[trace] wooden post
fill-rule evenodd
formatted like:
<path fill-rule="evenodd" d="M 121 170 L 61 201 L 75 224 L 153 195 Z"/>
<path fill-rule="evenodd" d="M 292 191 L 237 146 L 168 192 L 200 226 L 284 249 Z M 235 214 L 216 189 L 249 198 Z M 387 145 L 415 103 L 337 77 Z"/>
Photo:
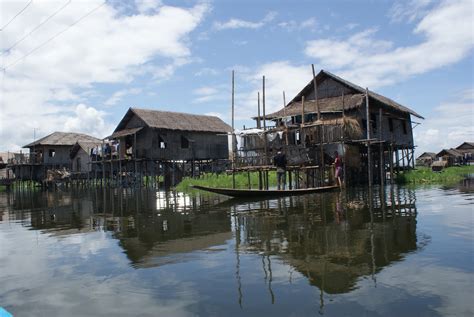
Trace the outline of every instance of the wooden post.
<path fill-rule="evenodd" d="M 379 110 L 379 133 L 380 151 L 379 155 L 380 173 L 380 183 L 381 187 L 383 187 L 385 180 L 385 175 L 384 154 L 384 148 L 383 131 L 383 126 L 382 124 L 383 120 L 383 116 L 382 109 L 381 107 Z"/>
<path fill-rule="evenodd" d="M 261 127 L 260 109 L 260 92 L 258 92 L 257 95 L 257 101 L 258 109 L 257 124 L 257 128 L 260 129 Z"/>
<path fill-rule="evenodd" d="M 285 121 L 284 119 L 285 135 L 285 140 L 286 148 L 287 148 L 289 143 L 288 134 L 287 120 L 286 105 L 286 100 L 285 91 L 283 91 L 283 97 L 284 113 Z"/>
<path fill-rule="evenodd" d="M 135 184 L 136 186 L 137 170 L 137 142 L 136 131 L 134 134 L 133 155 L 134 157 L 134 174 Z"/>
<path fill-rule="evenodd" d="M 105 142 L 103 138 L 102 143 L 101 155 L 102 157 L 102 186 L 105 186 L 105 154 L 104 156 Z"/>
<path fill-rule="evenodd" d="M 316 76 L 315 71 L 314 64 L 312 64 L 313 82 L 314 87 L 315 99 L 317 111 L 317 120 L 320 120 L 321 118 L 321 116 L 318 101 L 318 96 L 317 87 Z"/>
<path fill-rule="evenodd" d="M 393 145 L 391 142 L 390 147 L 390 162 L 389 160 L 390 168 L 390 182 L 393 186 L 394 182 L 394 178 L 393 180 L 394 175 L 393 166 Z"/>
<path fill-rule="evenodd" d="M 370 129 L 370 120 L 369 103 L 369 99 L 368 88 L 366 88 L 366 119 L 367 139 L 367 159 L 368 177 L 369 187 L 373 186 L 372 185 L 372 169 L 371 171 L 372 163 L 371 153 L 370 136 L 371 138 Z"/>
<path fill-rule="evenodd" d="M 305 123 L 304 112 L 305 114 L 305 98 L 306 97 L 302 96 L 302 112 L 301 114 L 302 118 L 301 125 L 302 129 Z M 301 128 L 301 135 L 303 131 Z"/>
<path fill-rule="evenodd" d="M 234 69 L 232 72 L 232 101 L 231 99 L 232 105 L 232 153 L 232 183 L 234 190 L 236 185 L 235 182 L 235 139 L 234 120 Z"/>
<path fill-rule="evenodd" d="M 323 129 L 322 125 L 319 125 L 318 131 L 320 142 L 319 141 L 320 153 L 320 178 L 321 186 L 325 185 L 324 184 L 324 175 L 325 173 L 324 168 L 325 170 L 324 163 L 324 159 L 323 138 Z M 314 88 L 315 100 L 317 112 L 317 120 L 320 121 L 321 119 L 321 115 L 319 107 L 318 99 L 317 84 L 315 71 L 314 64 L 312 64 L 313 82 Z"/>
<path fill-rule="evenodd" d="M 343 175 L 344 181 L 346 184 L 347 186 L 347 182 L 346 165 L 347 161 L 345 155 L 345 135 L 346 131 L 345 124 L 346 123 L 345 116 L 345 99 L 344 90 L 342 90 L 342 114 L 343 120 L 342 139 L 342 154 L 341 152 L 343 159 Z"/>
<path fill-rule="evenodd" d="M 266 118 L 265 99 L 265 76 L 263 76 L 262 87 L 262 103 L 263 119 L 264 139 L 264 144 L 265 156 L 265 160 L 264 158 L 265 165 L 268 165 L 269 164 L 268 159 L 268 149 L 266 133 Z"/>

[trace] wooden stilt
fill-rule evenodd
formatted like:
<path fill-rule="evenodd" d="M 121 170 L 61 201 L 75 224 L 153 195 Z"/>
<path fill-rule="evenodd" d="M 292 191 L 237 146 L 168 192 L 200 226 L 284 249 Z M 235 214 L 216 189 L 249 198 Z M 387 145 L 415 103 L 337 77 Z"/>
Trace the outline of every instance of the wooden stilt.
<path fill-rule="evenodd" d="M 382 108 L 380 108 L 379 111 L 379 143 L 380 141 L 379 147 L 380 145 L 379 154 L 380 175 L 380 185 L 383 186 L 385 182 L 385 175 L 384 154 L 384 150 L 383 129 L 383 117 Z"/>
<path fill-rule="evenodd" d="M 366 88 L 366 119 L 367 139 L 367 162 L 368 176 L 368 180 L 369 188 L 371 188 L 372 184 L 372 165 L 371 148 L 371 144 L 370 139 L 371 135 L 370 130 L 371 125 L 370 121 L 369 100 L 368 88 Z"/>

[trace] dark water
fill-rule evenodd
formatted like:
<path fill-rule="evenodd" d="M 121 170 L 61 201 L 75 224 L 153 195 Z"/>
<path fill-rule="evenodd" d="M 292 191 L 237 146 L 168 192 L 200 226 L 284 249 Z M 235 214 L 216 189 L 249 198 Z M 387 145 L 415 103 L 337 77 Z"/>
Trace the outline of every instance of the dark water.
<path fill-rule="evenodd" d="M 370 195 L 363 189 L 349 191 L 255 201 L 230 200 L 221 196 L 191 196 L 143 190 L 137 192 L 119 190 L 45 193 L 0 193 L 0 305 L 16 316 L 330 316 L 474 316 L 474 185 L 466 182 L 459 186 L 422 188 L 390 187 L 381 192 L 377 187 Z"/>

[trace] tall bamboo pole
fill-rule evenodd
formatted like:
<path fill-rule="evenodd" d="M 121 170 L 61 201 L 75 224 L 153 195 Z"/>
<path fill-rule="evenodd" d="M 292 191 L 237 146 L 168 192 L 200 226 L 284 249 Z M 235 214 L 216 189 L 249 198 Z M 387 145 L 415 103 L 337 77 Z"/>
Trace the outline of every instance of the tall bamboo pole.
<path fill-rule="evenodd" d="M 301 112 L 302 120 L 301 127 L 303 127 L 305 123 L 304 112 L 305 114 L 305 98 L 306 97 L 302 96 L 302 114 Z M 302 133 L 302 130 L 301 131 Z"/>
<path fill-rule="evenodd" d="M 314 98 L 316 103 L 317 115 L 317 120 L 319 120 L 321 119 L 321 115 L 318 102 L 318 96 L 317 87 L 316 76 L 315 71 L 314 64 L 312 64 L 313 82 L 314 87 L 314 91 L 315 97 Z"/>
<path fill-rule="evenodd" d="M 382 108 L 380 108 L 379 111 L 379 139 L 380 145 L 379 152 L 380 150 L 379 156 L 380 156 L 379 160 L 380 168 L 380 178 L 381 176 L 380 183 L 381 187 L 383 188 L 384 183 L 385 179 L 385 175 L 384 154 L 384 140 L 382 140 L 383 136 L 383 125 L 382 127 L 383 117 Z"/>
<path fill-rule="evenodd" d="M 232 115 L 231 113 L 232 119 L 232 138 L 231 136 L 232 142 L 232 182 L 234 190 L 235 188 L 235 139 L 234 120 L 234 70 L 232 70 L 232 101 L 231 99 L 232 107 Z"/>
<path fill-rule="evenodd" d="M 372 169 L 371 147 L 370 140 L 371 135 L 370 126 L 370 121 L 369 100 L 369 95 L 368 88 L 366 88 L 366 120 L 367 140 L 367 160 L 368 176 L 368 180 L 369 188 L 371 188 L 372 184 L 372 172 L 371 167 Z"/>
<path fill-rule="evenodd" d="M 260 129 L 261 127 L 260 109 L 260 92 L 258 92 L 257 95 L 257 99 L 258 111 L 257 124 L 257 128 Z"/>
<path fill-rule="evenodd" d="M 319 144 L 320 150 L 320 182 L 323 187 L 324 184 L 324 176 L 325 172 L 324 159 L 323 138 L 323 126 L 319 124 L 318 132 L 320 140 Z M 320 121 L 321 119 L 321 115 L 318 100 L 317 84 L 315 71 L 314 64 L 312 64 L 313 82 L 314 88 L 315 100 L 317 111 L 317 120 Z"/>
<path fill-rule="evenodd" d="M 345 98 L 344 91 L 342 91 L 342 112 L 343 122 L 342 141 L 342 154 L 341 152 L 344 161 L 343 162 L 343 175 L 344 181 L 346 184 L 347 186 L 346 165 L 347 161 L 345 155 L 345 136 L 346 130 L 345 123 L 346 125 L 345 114 Z"/>
<path fill-rule="evenodd" d="M 289 143 L 288 134 L 287 120 L 286 105 L 286 100 L 285 91 L 283 91 L 283 100 L 284 118 L 285 136 L 285 142 L 287 148 Z"/>
<path fill-rule="evenodd" d="M 262 85 L 262 103 L 263 119 L 264 139 L 265 160 L 265 165 L 269 164 L 268 163 L 268 150 L 266 132 L 266 110 L 265 105 L 266 107 L 265 100 L 265 76 L 263 76 Z"/>

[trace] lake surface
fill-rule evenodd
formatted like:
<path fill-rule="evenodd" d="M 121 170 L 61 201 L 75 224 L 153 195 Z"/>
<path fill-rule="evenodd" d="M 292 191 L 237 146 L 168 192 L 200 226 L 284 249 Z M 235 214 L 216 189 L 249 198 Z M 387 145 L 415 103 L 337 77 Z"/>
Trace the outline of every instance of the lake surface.
<path fill-rule="evenodd" d="M 192 197 L 182 194 L 140 190 L 133 191 L 120 189 L 61 192 L 24 192 L 0 193 L 0 305 L 16 316 L 339 316 L 474 316 L 474 184 L 467 181 L 458 186 L 418 188 L 400 187 L 375 188 L 370 194 L 365 189 L 264 200 L 245 201 L 207 195 Z"/>

